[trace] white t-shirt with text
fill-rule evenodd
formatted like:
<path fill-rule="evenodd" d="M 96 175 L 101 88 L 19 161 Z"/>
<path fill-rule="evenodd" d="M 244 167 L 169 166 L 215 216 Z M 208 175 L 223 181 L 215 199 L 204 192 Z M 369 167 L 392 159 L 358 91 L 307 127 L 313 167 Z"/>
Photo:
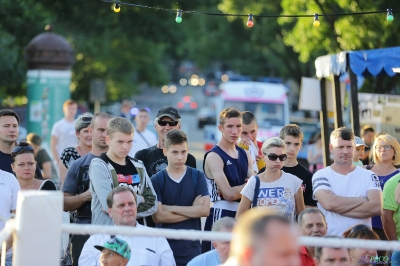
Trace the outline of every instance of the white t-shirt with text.
<path fill-rule="evenodd" d="M 277 180 L 273 182 L 260 182 L 260 186 L 258 194 L 257 206 L 271 208 L 281 214 L 289 220 L 294 220 L 295 202 L 295 195 L 301 186 L 302 180 L 292 174 L 286 173 L 282 171 L 281 177 Z M 247 198 L 252 202 L 253 200 L 256 183 L 256 179 L 253 175 L 248 181 L 244 188 L 242 189 L 241 194 Z"/>
<path fill-rule="evenodd" d="M 5 227 L 5 221 L 9 219 L 12 211 L 16 210 L 18 192 L 20 191 L 20 186 L 15 176 L 7 172 L 0 170 L 0 217 L 4 219 L 0 219 L 0 231 Z M 7 255 L 12 254 L 12 248 L 7 250 Z"/>
<path fill-rule="evenodd" d="M 145 129 L 145 130 L 139 133 L 136 129 L 134 132 L 134 137 L 132 147 L 128 155 L 133 158 L 134 158 L 137 151 L 149 148 L 157 144 L 158 141 L 156 135 L 151 131 L 147 129 Z"/>
<path fill-rule="evenodd" d="M 78 144 L 78 140 L 75 133 L 75 126 L 74 122 L 70 122 L 63 118 L 64 119 L 62 119 L 55 123 L 52 129 L 51 135 L 57 137 L 58 141 L 56 148 L 58 155 L 58 157 L 60 157 L 64 149 L 69 147 L 73 147 L 77 145 Z"/>
<path fill-rule="evenodd" d="M 331 167 L 327 167 L 318 171 L 314 174 L 312 179 L 313 189 L 313 195 L 315 198 L 315 194 L 319 189 L 330 190 L 336 195 L 346 197 L 367 197 L 367 192 L 370 190 L 377 190 L 381 191 L 379 180 L 373 172 L 357 166 L 352 172 L 346 175 L 339 174 L 331 169 Z M 336 213 L 325 210 L 319 202 L 317 206 L 325 216 L 328 226 L 328 230 L 327 235 L 341 236 L 348 229 L 357 224 L 364 224 L 371 227 L 371 218 L 361 219 L 346 217 Z"/>

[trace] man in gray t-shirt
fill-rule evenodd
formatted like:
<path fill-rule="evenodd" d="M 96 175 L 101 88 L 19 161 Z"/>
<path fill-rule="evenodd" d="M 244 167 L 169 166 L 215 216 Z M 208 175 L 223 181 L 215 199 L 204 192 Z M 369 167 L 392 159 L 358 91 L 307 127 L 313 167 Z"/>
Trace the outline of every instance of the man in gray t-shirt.
<path fill-rule="evenodd" d="M 92 141 L 93 143 L 91 152 L 76 160 L 70 165 L 63 185 L 61 189 L 64 194 L 64 211 L 71 211 L 75 212 L 73 223 L 82 224 L 91 224 L 91 194 L 89 190 L 89 186 L 90 180 L 88 172 L 91 161 L 95 158 L 108 151 L 108 146 L 105 140 L 107 123 L 112 117 L 106 113 L 98 113 L 93 116 L 91 121 L 92 137 Z M 70 252 L 74 266 L 78 266 L 79 257 L 84 244 L 89 237 L 86 235 L 71 235 L 71 241 Z"/>

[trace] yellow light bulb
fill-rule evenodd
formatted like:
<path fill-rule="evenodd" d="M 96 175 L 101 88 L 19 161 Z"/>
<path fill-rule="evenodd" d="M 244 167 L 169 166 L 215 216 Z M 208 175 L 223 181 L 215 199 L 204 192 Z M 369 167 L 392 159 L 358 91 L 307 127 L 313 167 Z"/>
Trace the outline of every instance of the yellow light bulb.
<path fill-rule="evenodd" d="M 116 11 L 116 13 L 120 12 L 120 6 L 117 4 L 115 4 L 113 9 L 115 13 Z"/>
<path fill-rule="evenodd" d="M 315 27 L 319 27 L 320 25 L 320 21 L 319 20 L 315 20 L 313 23 L 313 24 Z"/>

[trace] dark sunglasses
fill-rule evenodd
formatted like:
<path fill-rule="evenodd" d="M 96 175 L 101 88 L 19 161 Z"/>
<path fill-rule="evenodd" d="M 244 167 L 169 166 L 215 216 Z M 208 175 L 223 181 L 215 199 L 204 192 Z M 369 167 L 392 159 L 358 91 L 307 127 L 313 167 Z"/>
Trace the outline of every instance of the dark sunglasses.
<path fill-rule="evenodd" d="M 176 126 L 178 125 L 178 121 L 172 121 L 158 120 L 158 124 L 161 126 L 166 126 L 167 124 L 172 127 L 172 126 Z"/>
<path fill-rule="evenodd" d="M 364 230 L 371 230 L 371 228 L 363 224 L 359 224 L 355 226 L 351 229 L 351 230 L 349 234 L 349 235 L 356 232 Z"/>
<path fill-rule="evenodd" d="M 18 153 L 24 150 L 27 151 L 34 151 L 33 147 L 31 146 L 16 146 L 12 151 L 12 153 Z"/>
<path fill-rule="evenodd" d="M 82 119 L 81 120 L 84 122 L 86 122 L 90 123 L 92 119 L 92 117 L 84 116 L 80 118 Z"/>
<path fill-rule="evenodd" d="M 285 161 L 287 159 L 287 155 L 285 154 L 277 155 L 272 153 L 270 154 L 265 154 L 264 152 L 264 155 L 266 155 L 270 161 L 275 161 L 279 158 L 280 161 Z"/>

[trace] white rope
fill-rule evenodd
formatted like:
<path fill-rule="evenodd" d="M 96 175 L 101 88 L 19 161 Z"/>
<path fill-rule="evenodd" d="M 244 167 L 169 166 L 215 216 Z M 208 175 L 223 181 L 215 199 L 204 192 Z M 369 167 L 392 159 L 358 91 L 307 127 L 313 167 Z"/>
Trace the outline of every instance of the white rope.
<path fill-rule="evenodd" d="M 162 237 L 170 239 L 198 240 L 200 239 L 208 241 L 214 240 L 225 241 L 231 241 L 232 233 L 210 232 L 194 230 L 159 229 L 143 227 L 138 228 L 125 226 L 109 226 L 89 225 L 67 224 L 62 224 L 62 232 L 81 235 L 85 234 L 87 235 L 98 234 L 121 235 L 137 236 Z M 358 248 L 382 250 L 400 250 L 400 242 L 396 241 L 361 240 L 359 239 L 345 239 L 313 237 L 299 237 L 299 244 L 303 246 L 337 247 Z"/>
<path fill-rule="evenodd" d="M 15 224 L 14 219 L 11 219 L 7 221 L 4 228 L 0 231 L 0 245 L 3 242 L 8 240 L 12 235 L 15 228 Z"/>
<path fill-rule="evenodd" d="M 118 235 L 143 236 L 155 237 L 159 236 L 171 239 L 198 240 L 200 239 L 209 241 L 213 240 L 228 241 L 232 238 L 232 233 L 212 232 L 206 232 L 194 230 L 157 229 L 144 227 L 136 228 L 125 226 L 107 226 L 89 225 L 67 224 L 62 224 L 62 231 L 68 233 L 83 235 L 102 234 Z M 299 237 L 299 244 L 303 246 L 340 247 L 385 250 L 400 250 L 400 241 L 385 241 L 371 240 L 349 239 L 321 238 L 319 237 Z M 7 221 L 5 227 L 0 233 L 0 243 L 7 240 L 11 237 L 15 227 L 15 223 L 13 219 Z"/>
<path fill-rule="evenodd" d="M 186 230 L 164 229 L 159 229 L 143 227 L 138 228 L 129 226 L 104 226 L 94 225 L 62 224 L 62 231 L 66 233 L 77 234 L 84 234 L 88 235 L 97 234 L 124 235 L 135 236 L 149 236 L 154 237 L 161 236 L 170 239 L 200 240 L 199 239 L 210 241 L 215 240 L 230 241 L 231 237 L 231 233 L 211 232 L 206 232 L 195 230 Z"/>

